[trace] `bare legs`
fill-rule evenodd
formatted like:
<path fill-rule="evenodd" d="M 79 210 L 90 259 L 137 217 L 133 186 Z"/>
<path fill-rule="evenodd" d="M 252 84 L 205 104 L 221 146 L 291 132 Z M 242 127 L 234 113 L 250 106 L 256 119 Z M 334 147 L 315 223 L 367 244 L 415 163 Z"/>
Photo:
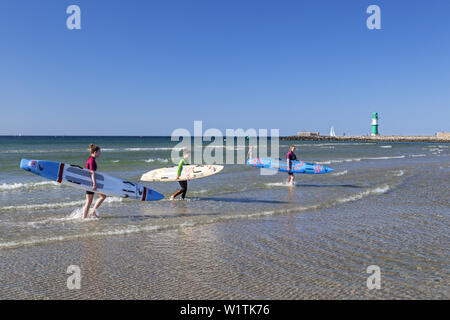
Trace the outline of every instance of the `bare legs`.
<path fill-rule="evenodd" d="M 84 207 L 83 214 L 83 219 L 85 219 L 86 218 L 90 207 L 93 201 L 94 194 L 86 194 L 86 203 Z M 97 210 L 106 198 L 106 195 L 102 194 L 99 194 L 99 198 L 96 202 L 92 210 L 91 211 L 89 216 L 91 217 L 96 216 L 95 211 L 96 210 Z"/>
<path fill-rule="evenodd" d="M 93 209 L 92 210 L 90 214 L 91 217 L 95 216 L 98 217 L 95 213 L 95 210 L 98 209 L 98 208 L 103 202 L 106 198 L 106 195 L 102 194 L 99 194 L 99 198 L 95 204 Z"/>
<path fill-rule="evenodd" d="M 87 217 L 88 211 L 91 205 L 93 200 L 94 194 L 86 194 L 86 203 L 83 210 L 83 219 L 85 219 Z"/>
<path fill-rule="evenodd" d="M 293 174 L 289 174 L 288 177 L 288 179 L 287 184 L 294 185 L 294 176 Z"/>

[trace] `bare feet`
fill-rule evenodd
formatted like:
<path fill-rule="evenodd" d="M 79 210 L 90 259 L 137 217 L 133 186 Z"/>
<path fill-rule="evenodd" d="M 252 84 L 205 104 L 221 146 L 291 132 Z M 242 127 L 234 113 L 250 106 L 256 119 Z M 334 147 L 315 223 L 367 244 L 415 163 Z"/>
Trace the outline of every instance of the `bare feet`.
<path fill-rule="evenodd" d="M 94 218 L 94 217 L 98 219 L 99 217 L 96 213 L 96 211 L 91 211 L 91 213 L 89 215 L 90 218 Z"/>

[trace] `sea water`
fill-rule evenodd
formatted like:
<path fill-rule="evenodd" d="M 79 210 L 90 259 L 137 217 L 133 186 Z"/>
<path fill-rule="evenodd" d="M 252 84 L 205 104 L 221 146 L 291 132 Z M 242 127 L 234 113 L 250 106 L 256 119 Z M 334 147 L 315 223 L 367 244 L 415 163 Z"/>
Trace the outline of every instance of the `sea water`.
<path fill-rule="evenodd" d="M 51 160 L 84 166 L 89 154 L 88 145 L 93 143 L 102 147 L 102 154 L 97 162 L 99 171 L 137 182 L 142 174 L 156 168 L 172 166 L 171 153 L 177 145 L 166 137 L 0 137 L 0 281 L 9 285 L 0 288 L 0 298 L 40 297 L 67 297 L 67 291 L 53 291 L 52 281 L 53 273 L 45 269 L 54 255 L 64 253 L 64 259 L 76 260 L 88 255 L 104 270 L 116 265 L 115 271 L 124 276 L 122 260 L 111 258 L 120 254 L 140 265 L 142 278 L 149 271 L 152 277 L 147 282 L 157 279 L 161 285 L 136 289 L 138 278 L 129 280 L 135 285 L 106 293 L 102 288 L 113 285 L 104 279 L 89 290 L 91 297 L 117 298 L 120 291 L 130 298 L 303 298 L 376 297 L 365 288 L 365 267 L 376 263 L 386 272 L 384 298 L 407 297 L 448 298 L 450 145 L 433 143 L 373 143 L 280 141 L 280 156 L 284 159 L 290 144 L 295 144 L 297 157 L 304 161 L 320 163 L 335 169 L 332 173 L 321 175 L 295 175 L 295 185 L 286 185 L 287 174 L 261 175 L 260 170 L 243 164 L 226 165 L 223 171 L 214 176 L 189 182 L 186 200 L 167 200 L 179 187 L 178 183 L 143 183 L 166 196 L 163 201 L 143 202 L 109 196 L 98 210 L 100 219 L 80 219 L 85 199 L 84 191 L 55 183 L 19 169 L 20 158 Z M 179 274 L 173 275 L 185 290 L 175 291 L 163 283 L 174 281 L 164 276 L 174 272 L 168 261 L 181 264 L 194 281 L 201 275 L 207 286 L 184 283 Z M 26 274 L 34 264 L 42 265 L 39 269 L 43 277 L 40 290 L 25 280 L 34 276 Z M 80 249 L 80 244 L 93 242 L 101 244 L 93 246 L 105 254 L 91 256 L 92 248 Z M 189 251 L 178 250 L 171 241 L 181 236 Z M 151 270 L 145 270 L 144 261 L 159 262 L 158 267 L 147 265 Z M 184 257 L 189 252 L 198 258 Z M 197 265 L 198 274 L 189 268 Z M 54 265 L 52 271 L 64 267 Z"/>

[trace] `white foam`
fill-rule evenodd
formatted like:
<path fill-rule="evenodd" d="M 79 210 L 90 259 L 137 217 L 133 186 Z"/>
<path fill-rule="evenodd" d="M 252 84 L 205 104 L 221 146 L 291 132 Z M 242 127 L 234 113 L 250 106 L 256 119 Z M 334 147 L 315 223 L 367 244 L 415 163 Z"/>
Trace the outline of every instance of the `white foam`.
<path fill-rule="evenodd" d="M 294 144 L 294 146 L 308 146 L 315 147 L 332 146 L 345 146 L 364 145 L 374 145 L 377 143 L 363 143 L 365 142 L 360 143 L 354 142 L 356 143 L 348 143 L 342 142 L 344 143 L 321 143 L 317 144 L 313 143 L 309 144 Z"/>
<path fill-rule="evenodd" d="M 157 162 L 155 161 L 167 163 L 170 161 L 168 159 L 156 158 L 157 159 L 149 158 L 151 159 L 143 160 L 148 163 Z"/>
<path fill-rule="evenodd" d="M 265 183 L 266 186 L 272 186 L 281 187 L 279 186 L 284 187 L 290 187 L 293 185 L 286 183 L 288 182 L 278 182 L 276 183 Z"/>
<path fill-rule="evenodd" d="M 20 189 L 26 189 L 38 187 L 43 186 L 56 186 L 60 185 L 57 182 L 53 181 L 43 181 L 45 182 L 40 182 L 18 183 L 14 183 L 8 184 L 6 183 L 0 184 L 0 191 L 6 191 Z"/>
<path fill-rule="evenodd" d="M 187 221 L 185 222 L 180 224 L 179 227 L 183 228 L 186 227 L 190 227 L 195 226 L 195 223 L 191 221 Z"/>
<path fill-rule="evenodd" d="M 394 156 L 374 157 L 355 158 L 341 159 L 334 159 L 317 162 L 317 164 L 330 164 L 334 163 L 353 162 L 358 162 L 362 160 L 381 160 L 398 159 L 405 158 L 405 155 L 400 155 L 402 156 Z"/>
<path fill-rule="evenodd" d="M 393 174 L 396 176 L 403 176 L 404 175 L 404 171 L 402 170 L 398 170 L 400 171 L 397 171 Z"/>
<path fill-rule="evenodd" d="M 339 176 L 347 174 L 349 172 L 346 170 L 342 171 L 333 173 L 330 174 L 333 176 Z"/>
<path fill-rule="evenodd" d="M 69 215 L 68 219 L 70 220 L 71 219 L 81 219 L 83 215 L 83 208 L 79 208 L 72 211 L 73 212 Z"/>
<path fill-rule="evenodd" d="M 51 203 L 35 204 L 15 206 L 0 207 L 0 211 L 14 211 L 23 210 L 27 211 L 47 209 L 51 209 L 77 206 L 85 204 L 85 200 L 81 200 L 77 201 L 63 202 L 55 203 Z M 124 198 L 112 197 L 107 197 L 104 202 L 105 203 L 121 202 Z"/>
<path fill-rule="evenodd" d="M 426 157 L 426 154 L 419 154 L 417 155 L 412 155 L 409 157 Z"/>
<path fill-rule="evenodd" d="M 384 146 L 380 146 L 380 148 L 392 148 L 392 146 L 391 145 L 388 145 Z"/>
<path fill-rule="evenodd" d="M 326 164 L 339 163 L 348 162 L 361 161 L 361 158 L 351 158 L 347 159 L 339 159 L 329 160 L 317 162 L 317 164 Z"/>
<path fill-rule="evenodd" d="M 0 242 L 0 249 L 12 248 L 16 247 L 42 244 L 52 242 L 68 241 L 98 236 L 110 236 L 131 234 L 135 233 L 162 230 L 170 228 L 180 228 L 193 226 L 194 224 L 190 222 L 186 222 L 176 225 L 167 225 L 163 226 L 155 225 L 133 226 L 132 225 L 121 228 L 115 228 L 103 231 L 89 232 L 87 233 L 70 235 L 49 237 L 43 238 L 34 238 L 26 240 L 13 241 L 5 242 Z"/>
<path fill-rule="evenodd" d="M 85 151 L 86 150 L 84 149 L 59 149 L 51 150 L 37 149 L 25 150 L 27 149 L 23 149 L 21 150 L 8 150 L 0 151 L 0 153 L 7 153 L 5 154 L 12 153 L 46 153 L 65 152 L 78 152 L 80 153 Z M 89 150 L 90 149 L 86 149 L 88 152 Z"/>
<path fill-rule="evenodd" d="M 318 164 L 326 164 L 339 163 L 346 162 L 359 161 L 362 159 L 356 158 L 354 159 L 340 159 L 332 160 L 320 161 L 316 163 Z"/>
<path fill-rule="evenodd" d="M 153 150 L 152 148 L 125 148 L 125 151 L 146 151 Z"/>
<path fill-rule="evenodd" d="M 343 203 L 355 201 L 362 199 L 363 197 L 375 194 L 381 194 L 385 193 L 390 190 L 390 189 L 389 185 L 382 185 L 384 186 L 373 188 L 375 189 L 370 189 L 356 194 L 345 198 L 337 199 L 338 203 Z"/>
<path fill-rule="evenodd" d="M 123 200 L 123 198 L 117 197 L 112 197 L 111 196 L 107 197 L 104 201 L 104 203 L 111 203 L 122 202 Z"/>
<path fill-rule="evenodd" d="M 398 159 L 405 158 L 405 155 L 400 155 L 402 156 L 394 156 L 388 157 L 390 156 L 380 157 L 366 157 L 362 159 L 371 160 L 381 160 Z"/>
<path fill-rule="evenodd" d="M 51 218 L 45 219 L 29 222 L 26 224 L 35 227 L 39 227 L 46 224 L 51 223 L 58 223 L 65 222 L 73 220 L 78 220 L 82 218 L 83 214 L 83 208 L 79 208 L 75 210 L 70 214 L 71 215 L 61 218 Z M 97 211 L 96 209 L 96 214 L 98 214 Z"/>
<path fill-rule="evenodd" d="M 50 209 L 57 208 L 70 207 L 77 206 L 82 204 L 86 202 L 83 200 L 79 201 L 64 202 L 54 203 L 32 204 L 28 205 L 13 206 L 1 207 L 1 210 L 31 210 Z"/>

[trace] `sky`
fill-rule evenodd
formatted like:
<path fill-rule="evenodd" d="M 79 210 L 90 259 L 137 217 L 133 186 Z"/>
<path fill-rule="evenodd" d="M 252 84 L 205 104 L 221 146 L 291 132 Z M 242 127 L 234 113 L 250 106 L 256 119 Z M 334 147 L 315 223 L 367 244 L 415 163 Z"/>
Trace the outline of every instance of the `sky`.
<path fill-rule="evenodd" d="M 390 1 L 372 0 L 312 1 L 292 0 L 81 0 L 0 0 L 0 135 L 170 135 L 176 128 L 185 128 L 193 132 L 193 120 L 203 120 L 203 129 L 279 129 L 280 135 L 295 135 L 297 131 L 317 131 L 328 135 L 332 124 L 337 135 L 360 135 L 369 133 L 372 113 L 379 112 L 380 134 L 432 135 L 439 131 L 450 131 L 450 0 L 402 0 Z M 81 11 L 81 30 L 68 30 L 66 22 L 70 15 L 65 12 L 69 5 L 78 5 Z M 381 30 L 369 30 L 365 24 L 370 15 L 366 11 L 369 5 L 379 5 L 381 12 Z"/>

